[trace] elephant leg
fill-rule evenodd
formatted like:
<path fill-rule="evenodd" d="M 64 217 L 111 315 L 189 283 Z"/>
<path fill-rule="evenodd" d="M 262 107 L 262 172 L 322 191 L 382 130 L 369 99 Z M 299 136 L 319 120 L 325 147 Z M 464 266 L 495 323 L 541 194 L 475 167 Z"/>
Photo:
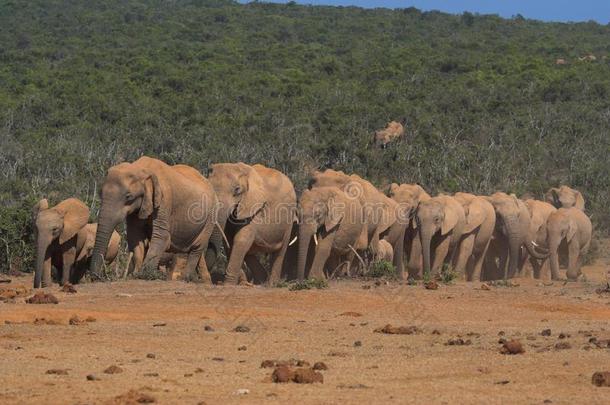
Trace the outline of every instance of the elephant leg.
<path fill-rule="evenodd" d="M 319 238 L 319 242 L 317 247 L 316 252 L 311 268 L 308 278 L 322 279 L 322 280 L 326 278 L 324 272 L 324 267 L 331 253 L 334 234 L 330 234 L 323 238 Z"/>
<path fill-rule="evenodd" d="M 489 249 L 490 241 L 487 241 L 482 251 L 475 251 L 473 254 L 472 259 L 469 263 L 468 267 L 472 266 L 472 270 L 468 269 L 471 275 L 471 281 L 480 281 L 482 278 L 482 272 L 483 264 L 487 255 Z"/>
<path fill-rule="evenodd" d="M 568 263 L 567 278 L 570 280 L 575 280 L 579 277 L 581 273 L 580 262 L 580 244 L 576 241 L 576 237 L 574 237 L 571 242 L 568 243 Z"/>
<path fill-rule="evenodd" d="M 256 284 L 262 284 L 267 280 L 268 276 L 267 270 L 263 266 L 258 259 L 256 255 L 252 254 L 245 255 L 245 262 L 251 273 L 252 273 L 253 281 Z"/>
<path fill-rule="evenodd" d="M 463 239 L 458 246 L 457 253 L 452 262 L 453 267 L 454 271 L 458 273 L 460 277 L 463 277 L 467 281 L 472 281 L 472 276 L 467 270 L 467 265 L 472 255 L 473 250 L 474 246 L 475 234 L 471 233 L 464 238 Z"/>
<path fill-rule="evenodd" d="M 272 285 L 278 282 L 281 276 L 281 271 L 283 266 L 284 260 L 290 239 L 292 230 L 292 223 L 286 230 L 285 230 L 280 250 L 275 254 L 272 266 L 271 273 L 269 277 L 268 284 Z"/>
<path fill-rule="evenodd" d="M 198 279 L 202 281 L 209 280 L 211 281 L 211 277 L 207 265 L 206 259 L 204 254 L 207 250 L 210 238 L 215 228 L 215 223 L 209 219 L 201 231 L 196 243 L 191 248 L 191 250 L 188 255 L 186 267 L 186 276 L 187 280 L 196 280 Z M 200 259 L 203 255 L 205 265 L 203 267 Z M 199 273 L 198 275 L 197 269 L 199 269 Z"/>
<path fill-rule="evenodd" d="M 62 270 L 61 285 L 69 284 L 70 278 L 76 257 L 76 239 L 72 238 L 64 243 L 64 249 L 62 252 Z"/>
<path fill-rule="evenodd" d="M 142 268 L 145 254 L 145 245 L 144 241 L 140 241 L 134 248 L 132 253 L 132 260 L 129 265 L 131 268 L 131 273 L 135 275 L 139 274 Z"/>
<path fill-rule="evenodd" d="M 203 272 L 207 273 L 209 279 L 211 280 L 206 264 L 205 267 L 201 267 L 202 263 L 201 258 L 204 257 L 203 264 L 205 264 L 205 256 L 203 256 L 203 248 L 201 247 L 197 249 L 190 251 L 188 254 L 184 271 L 184 279 L 188 281 L 196 281 L 204 279 Z M 198 275 L 197 269 L 199 268 L 200 273 Z"/>
<path fill-rule="evenodd" d="M 404 254 L 405 246 L 404 248 L 405 238 L 405 231 L 403 228 L 393 246 L 393 264 L 396 268 L 397 274 L 400 279 L 404 279 Z"/>
<path fill-rule="evenodd" d="M 411 244 L 410 253 L 408 259 L 408 269 L 409 277 L 415 279 L 421 279 L 422 275 L 422 267 L 423 269 L 422 260 L 422 248 L 420 238 L 416 234 L 409 244 Z"/>
<path fill-rule="evenodd" d="M 251 248 L 255 238 L 255 230 L 250 224 L 241 228 L 236 234 L 234 238 L 228 265 L 226 271 L 225 284 L 238 284 L 242 282 L 246 282 L 243 271 L 241 270 L 245 257 Z"/>
<path fill-rule="evenodd" d="M 435 276 L 438 275 L 446 258 L 447 258 L 450 248 L 451 240 L 450 236 L 445 236 L 438 244 L 434 250 L 434 255 L 433 264 L 431 268 L 431 276 Z"/>

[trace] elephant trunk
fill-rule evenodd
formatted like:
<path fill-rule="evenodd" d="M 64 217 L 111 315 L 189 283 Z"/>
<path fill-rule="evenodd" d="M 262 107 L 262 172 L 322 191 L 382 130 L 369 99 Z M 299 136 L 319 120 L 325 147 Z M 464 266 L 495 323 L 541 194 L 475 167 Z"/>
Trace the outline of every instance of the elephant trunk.
<path fill-rule="evenodd" d="M 509 253 L 509 259 L 508 270 L 505 274 L 505 279 L 514 277 L 516 273 L 518 265 L 522 241 L 520 235 L 514 231 L 513 233 L 509 233 L 508 239 Z"/>
<path fill-rule="evenodd" d="M 421 229 L 419 233 L 422 247 L 423 259 L 423 270 L 424 274 L 431 274 L 431 240 L 433 236 L 432 232 Z"/>
<path fill-rule="evenodd" d="M 525 246 L 529 254 L 535 258 L 535 259 L 542 260 L 546 259 L 549 255 L 548 251 L 544 252 L 546 253 L 542 253 L 538 252 L 531 241 L 525 241 Z"/>
<path fill-rule="evenodd" d="M 48 252 L 48 248 L 51 242 L 50 239 L 52 238 L 45 238 L 39 237 L 37 243 L 37 255 L 35 272 L 34 281 L 34 288 L 46 287 L 50 286 L 51 282 L 51 256 Z"/>
<path fill-rule="evenodd" d="M 552 241 L 549 244 L 550 255 L 551 279 L 554 280 L 560 280 L 559 271 L 559 257 L 558 252 L 560 243 L 557 241 Z"/>
<path fill-rule="evenodd" d="M 102 209 L 99 216 L 95 242 L 93 250 L 89 269 L 92 274 L 94 274 L 98 272 L 103 263 L 111 236 L 117 225 L 125 219 L 120 214 L 117 218 L 116 212 L 120 212 L 120 210 L 115 210 L 102 203 Z"/>
<path fill-rule="evenodd" d="M 299 280 L 303 280 L 305 277 L 305 270 L 309 248 L 313 234 L 316 230 L 306 224 L 303 223 L 300 225 L 298 241 L 299 245 L 298 252 L 297 277 Z"/>

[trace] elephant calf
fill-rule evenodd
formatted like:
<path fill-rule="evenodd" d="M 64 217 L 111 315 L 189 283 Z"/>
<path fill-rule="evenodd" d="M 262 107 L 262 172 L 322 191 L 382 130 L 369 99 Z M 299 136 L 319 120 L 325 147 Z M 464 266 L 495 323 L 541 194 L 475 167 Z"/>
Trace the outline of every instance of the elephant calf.
<path fill-rule="evenodd" d="M 89 209 L 83 202 L 75 198 L 69 198 L 50 208 L 47 199 L 40 200 L 33 208 L 33 218 L 35 225 L 37 252 L 37 260 L 34 281 L 34 288 L 51 286 L 51 266 L 61 271 L 61 283 L 65 284 L 69 282 L 78 283 L 86 270 L 93 248 L 97 228 L 97 224 L 87 224 L 89 216 Z M 107 253 L 105 257 L 107 263 L 111 263 L 115 258 L 119 250 L 120 238 L 119 234 L 114 232 L 111 238 Z"/>
<path fill-rule="evenodd" d="M 362 249 L 366 247 L 356 245 L 365 226 L 362 208 L 358 198 L 351 198 L 343 191 L 336 187 L 317 187 L 313 189 L 304 191 L 299 202 L 299 246 L 297 275 L 299 279 L 304 279 L 306 275 L 306 262 L 310 262 L 309 278 L 325 279 L 324 267 L 331 255 L 338 257 L 345 257 L 348 268 L 354 256 L 355 249 Z M 312 255 L 307 256 L 313 241 L 315 244 Z M 382 241 L 391 247 L 389 243 Z"/>
<path fill-rule="evenodd" d="M 550 253 L 551 275 L 553 280 L 559 280 L 559 266 L 558 251 L 564 240 L 567 246 L 569 263 L 567 273 L 567 278 L 571 280 L 576 280 L 581 273 L 582 256 L 588 252 L 592 236 L 592 225 L 590 219 L 583 211 L 578 208 L 573 207 L 571 208 L 561 208 L 549 215 L 547 222 L 547 243 Z"/>

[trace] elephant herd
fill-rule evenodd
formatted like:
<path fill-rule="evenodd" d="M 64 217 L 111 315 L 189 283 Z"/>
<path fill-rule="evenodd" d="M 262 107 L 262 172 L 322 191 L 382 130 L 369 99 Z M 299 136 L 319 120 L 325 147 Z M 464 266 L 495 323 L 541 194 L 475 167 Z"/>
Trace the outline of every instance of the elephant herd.
<path fill-rule="evenodd" d="M 559 254 L 567 256 L 567 278 L 576 280 L 580 274 L 582 256 L 588 251 L 592 232 L 591 222 L 584 212 L 584 200 L 581 193 L 566 186 L 549 189 L 544 200 L 523 199 L 501 192 L 488 196 L 459 193 L 431 197 L 419 184 L 393 184 L 384 192 L 360 176 L 330 169 L 314 172 L 299 199 L 290 179 L 275 169 L 241 163 L 213 164 L 207 178 L 194 168 L 184 165 L 169 165 L 155 158 L 143 157 L 132 163 L 122 163 L 109 169 L 101 188 L 101 203 L 97 224 L 89 224 L 89 208 L 82 202 L 72 197 L 51 208 L 45 198 L 33 207 L 37 257 L 34 281 L 35 289 L 51 285 L 51 267 L 57 268 L 59 283 L 77 283 L 87 271 L 97 272 L 104 262 L 111 263 L 119 251 L 120 237 L 115 228 L 124 222 L 129 256 L 127 272 L 138 273 L 144 268 L 157 268 L 163 256 L 169 254 L 186 254 L 185 279 L 211 282 L 210 270 L 221 250 L 225 250 L 228 261 L 224 274 L 224 284 L 265 283 L 274 284 L 282 278 L 326 278 L 337 274 L 350 275 L 367 270 L 367 261 L 385 259 L 392 262 L 401 278 L 421 279 L 425 273 L 434 277 L 447 265 L 468 281 L 510 278 L 525 275 L 528 260 L 537 279 L 549 266 L 552 279 L 559 279 Z M 262 254 L 268 255 L 268 260 L 261 263 Z"/>

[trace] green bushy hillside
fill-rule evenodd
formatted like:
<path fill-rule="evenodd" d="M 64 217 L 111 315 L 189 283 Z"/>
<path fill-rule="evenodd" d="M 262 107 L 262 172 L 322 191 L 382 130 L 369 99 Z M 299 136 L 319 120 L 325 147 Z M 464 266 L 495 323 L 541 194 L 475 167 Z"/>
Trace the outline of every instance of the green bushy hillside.
<path fill-rule="evenodd" d="M 53 203 L 70 196 L 80 197 L 96 211 L 98 187 L 108 166 L 146 154 L 174 163 L 186 163 L 205 171 L 210 163 L 224 161 L 262 162 L 286 172 L 301 189 L 313 167 L 331 167 L 361 174 L 381 186 L 390 182 L 419 182 L 431 192 L 461 190 L 487 194 L 496 190 L 539 195 L 550 186 L 565 183 L 583 192 L 597 229 L 610 229 L 610 136 L 610 41 L 610 27 L 594 23 L 564 24 L 466 14 L 458 16 L 412 9 L 401 10 L 318 7 L 256 3 L 244 5 L 231 1 L 163 0 L 7 0 L 0 3 L 0 243 L 0 270 L 5 271 L 11 266 L 27 269 L 31 260 L 29 210 L 34 201 L 47 196 Z M 371 145 L 372 131 L 405 116 L 407 120 L 407 138 L 380 151 Z M 591 53 L 597 60 L 582 63 L 577 58 Z M 556 65 L 557 58 L 566 58 L 567 65 Z"/>

